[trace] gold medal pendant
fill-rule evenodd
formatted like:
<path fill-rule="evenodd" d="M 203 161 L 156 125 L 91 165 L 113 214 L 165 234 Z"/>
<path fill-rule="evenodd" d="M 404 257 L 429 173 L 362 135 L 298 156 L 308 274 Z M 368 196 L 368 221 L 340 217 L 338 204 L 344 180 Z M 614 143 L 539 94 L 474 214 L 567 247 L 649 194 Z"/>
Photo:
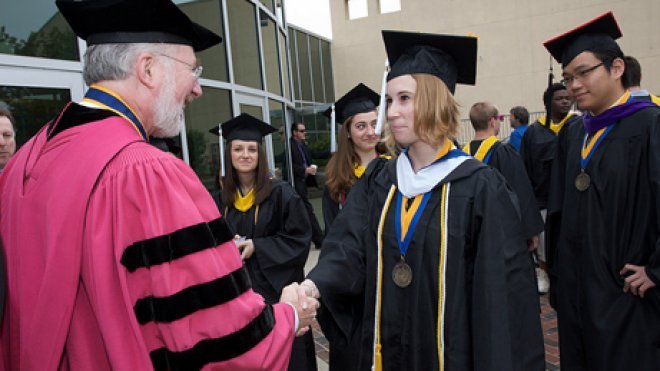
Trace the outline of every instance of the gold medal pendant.
<path fill-rule="evenodd" d="M 576 189 L 582 192 L 587 190 L 590 186 L 590 181 L 591 183 L 590 177 L 583 169 L 577 176 L 575 180 L 575 185 Z"/>
<path fill-rule="evenodd" d="M 394 267 L 392 272 L 392 276 L 394 283 L 398 286 L 402 288 L 409 286 L 412 281 L 412 271 L 409 265 L 405 261 L 402 256 L 401 259 Z"/>

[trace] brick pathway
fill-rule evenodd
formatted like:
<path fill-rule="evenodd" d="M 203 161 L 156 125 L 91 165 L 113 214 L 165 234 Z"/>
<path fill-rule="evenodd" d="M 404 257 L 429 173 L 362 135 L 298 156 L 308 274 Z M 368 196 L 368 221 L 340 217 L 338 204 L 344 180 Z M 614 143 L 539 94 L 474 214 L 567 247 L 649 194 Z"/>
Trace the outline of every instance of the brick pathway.
<path fill-rule="evenodd" d="M 540 297 L 541 307 L 541 319 L 545 344 L 545 350 L 546 370 L 551 371 L 556 371 L 560 370 L 559 363 L 559 357 L 558 338 L 556 312 L 548 304 L 547 294 Z M 316 346 L 316 353 L 318 358 L 328 363 L 329 356 L 328 343 L 318 325 L 314 324 L 313 330 Z"/>
<path fill-rule="evenodd" d="M 541 320 L 545 346 L 545 354 L 546 370 L 552 371 L 556 371 L 560 370 L 558 334 L 556 313 L 550 306 L 548 302 L 548 295 L 543 295 L 540 300 L 541 304 Z"/>

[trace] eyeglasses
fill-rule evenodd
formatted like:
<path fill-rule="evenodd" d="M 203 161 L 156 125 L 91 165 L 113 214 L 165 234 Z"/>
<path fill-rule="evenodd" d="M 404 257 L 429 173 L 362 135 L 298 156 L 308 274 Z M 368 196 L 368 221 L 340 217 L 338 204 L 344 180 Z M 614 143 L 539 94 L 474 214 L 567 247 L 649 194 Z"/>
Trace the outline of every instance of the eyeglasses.
<path fill-rule="evenodd" d="M 503 114 L 499 114 L 492 117 L 493 118 L 494 118 L 499 121 L 502 122 L 504 121 L 504 116 Z"/>
<path fill-rule="evenodd" d="M 578 81 L 583 81 L 589 74 L 599 67 L 604 65 L 604 61 L 600 63 L 591 67 L 578 71 L 575 72 L 575 75 L 571 76 L 572 75 L 566 75 L 560 82 L 562 85 L 567 86 L 571 84 L 576 79 L 580 80 Z"/>
<path fill-rule="evenodd" d="M 174 57 L 161 53 L 157 54 L 159 55 L 168 58 L 186 65 L 187 66 L 191 68 L 191 71 L 197 80 L 198 79 L 200 78 L 203 71 L 203 66 L 199 65 L 199 66 L 189 63 Z"/>

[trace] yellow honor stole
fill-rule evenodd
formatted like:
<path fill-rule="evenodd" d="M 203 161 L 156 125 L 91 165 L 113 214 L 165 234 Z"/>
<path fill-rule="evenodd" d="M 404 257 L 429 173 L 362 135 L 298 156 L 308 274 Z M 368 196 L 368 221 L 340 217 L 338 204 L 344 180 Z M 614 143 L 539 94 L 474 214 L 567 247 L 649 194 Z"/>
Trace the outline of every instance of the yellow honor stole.
<path fill-rule="evenodd" d="M 358 165 L 360 164 L 356 163 L 354 165 L 354 174 L 359 180 L 366 170 L 366 166 Z"/>
<path fill-rule="evenodd" d="M 363 166 L 357 163 L 354 163 L 354 174 L 358 179 L 362 177 L 367 168 L 367 166 Z M 377 157 L 389 160 L 393 157 L 387 155 L 380 155 Z"/>
<path fill-rule="evenodd" d="M 660 106 L 660 97 L 656 96 L 652 94 L 650 94 L 651 100 L 653 103 L 659 106 Z"/>
<path fill-rule="evenodd" d="M 560 122 L 556 123 L 552 121 L 550 123 L 550 130 L 554 132 L 556 135 L 560 132 L 567 120 L 571 117 L 572 117 L 572 114 L 568 113 Z M 545 115 L 541 117 L 538 120 L 540 124 L 545 126 L 546 121 L 546 117 Z"/>
<path fill-rule="evenodd" d="M 236 191 L 236 196 L 234 202 L 234 208 L 242 212 L 247 212 L 253 206 L 254 202 L 254 189 L 251 189 L 245 196 L 241 195 L 239 190 Z"/>
<path fill-rule="evenodd" d="M 479 147 L 476 152 L 473 156 L 479 161 L 484 162 L 484 160 L 490 151 L 493 146 L 499 141 L 495 136 L 491 136 L 486 139 L 482 141 Z M 470 154 L 470 143 L 467 143 L 462 149 L 464 153 Z"/>

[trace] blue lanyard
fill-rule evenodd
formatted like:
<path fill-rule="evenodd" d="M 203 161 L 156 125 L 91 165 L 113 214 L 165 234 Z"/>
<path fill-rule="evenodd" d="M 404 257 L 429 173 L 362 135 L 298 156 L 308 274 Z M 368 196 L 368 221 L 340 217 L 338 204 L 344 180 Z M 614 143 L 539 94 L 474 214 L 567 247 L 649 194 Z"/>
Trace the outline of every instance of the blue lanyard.
<path fill-rule="evenodd" d="M 431 191 L 425 193 L 420 204 L 415 213 L 411 221 L 406 234 L 402 241 L 401 211 L 403 198 L 402 192 L 398 192 L 395 214 L 395 230 L 397 241 L 401 255 L 405 256 L 420 218 L 433 192 Z M 470 156 L 461 150 L 455 149 L 449 151 L 446 155 L 436 160 L 431 164 L 426 167 L 451 159 L 459 157 L 465 157 Z"/>
<path fill-rule="evenodd" d="M 488 164 L 491 157 L 494 151 L 494 150 L 493 146 L 488 152 L 485 158 L 484 159 L 483 163 Z"/>
<path fill-rule="evenodd" d="M 402 233 L 401 218 L 401 212 L 403 195 L 398 191 L 397 199 L 395 221 L 395 227 L 397 242 L 402 256 L 405 256 L 420 218 L 429 200 L 432 193 L 430 190 L 429 192 L 425 193 L 420 204 L 415 213 L 403 241 L 401 238 Z"/>
<path fill-rule="evenodd" d="M 85 95 L 84 100 L 99 104 L 104 108 L 111 110 L 128 120 L 134 127 L 145 141 L 148 141 L 148 137 L 143 125 L 139 119 L 128 105 L 122 101 L 119 97 L 92 85 Z"/>
<path fill-rule="evenodd" d="M 586 157 L 587 158 L 582 158 L 582 155 L 580 155 L 581 161 L 581 165 L 582 169 L 586 169 L 586 167 L 588 163 L 592 156 L 607 134 L 613 129 L 614 125 L 613 124 L 608 126 L 600 137 L 599 137 L 594 145 L 591 150 Z M 583 141 L 583 147 L 586 146 L 587 142 L 587 133 L 585 133 Z"/>

